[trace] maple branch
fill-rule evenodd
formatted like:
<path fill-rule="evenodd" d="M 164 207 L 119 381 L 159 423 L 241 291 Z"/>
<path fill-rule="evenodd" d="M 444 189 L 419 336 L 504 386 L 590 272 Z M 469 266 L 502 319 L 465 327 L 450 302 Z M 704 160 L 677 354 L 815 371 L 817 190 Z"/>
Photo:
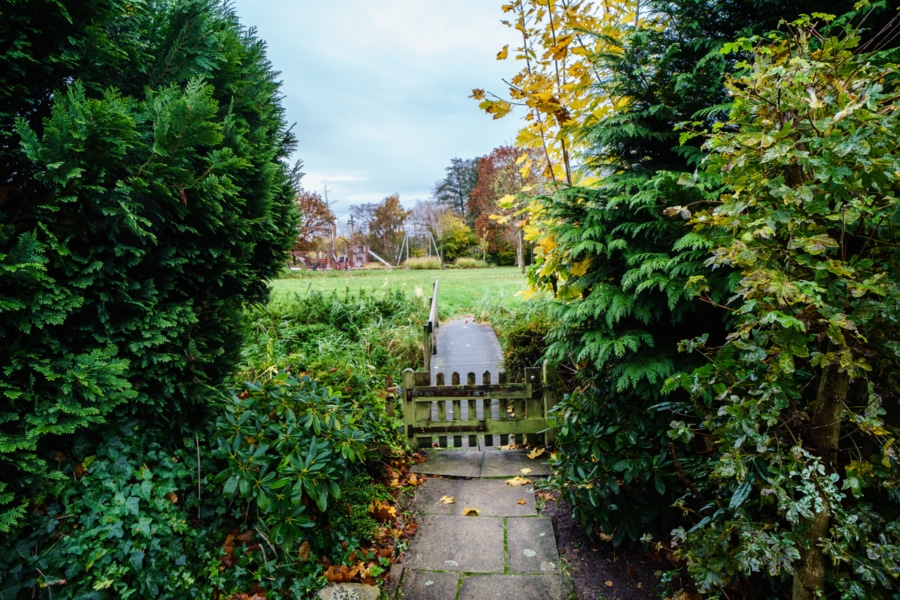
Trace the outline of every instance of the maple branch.
<path fill-rule="evenodd" d="M 544 126 L 539 110 L 532 109 L 538 124 L 541 126 L 539 131 L 542 145 L 553 184 L 557 191 L 560 189 L 556 178 L 552 176 L 553 164 L 546 141 L 546 135 L 544 131 Z M 523 53 L 526 63 L 526 70 L 529 76 L 533 76 L 533 70 L 530 57 L 528 50 L 529 50 L 527 30 L 525 26 L 525 20 L 524 7 L 519 5 L 520 10 L 519 17 L 519 23 L 521 26 L 521 31 L 523 38 Z"/>
<path fill-rule="evenodd" d="M 568 185 L 572 185 L 571 168 L 566 140 L 563 136 L 560 136 L 566 179 Z M 558 42 L 554 20 L 554 15 L 552 6 L 553 0 L 547 0 L 547 6 L 549 22 L 554 48 Z M 561 103 L 563 96 L 563 85 L 560 73 L 559 60 L 554 58 L 553 63 L 556 78 L 557 88 L 557 92 Z M 563 125 L 559 123 L 560 127 Z"/>

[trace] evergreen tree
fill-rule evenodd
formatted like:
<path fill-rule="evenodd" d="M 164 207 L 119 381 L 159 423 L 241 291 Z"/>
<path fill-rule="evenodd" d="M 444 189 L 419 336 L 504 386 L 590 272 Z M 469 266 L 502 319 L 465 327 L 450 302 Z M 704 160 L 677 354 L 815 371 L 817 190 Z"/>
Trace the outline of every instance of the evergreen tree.
<path fill-rule="evenodd" d="M 233 11 L 212 0 L 130 2 L 98 0 L 81 3 L 7 2 L 3 4 L 0 37 L 7 41 L 0 81 L 0 146 L 3 152 L 0 195 L 0 336 L 4 348 L 0 355 L 0 479 L 6 487 L 0 500 L 7 508 L 0 530 L 9 529 L 23 510 L 22 493 L 45 476 L 44 460 L 49 450 L 64 449 L 63 436 L 103 422 L 135 417 L 181 425 L 205 406 L 234 365 L 239 352 L 241 305 L 266 299 L 265 279 L 276 275 L 296 228 L 292 180 L 283 160 L 293 146 L 279 101 L 277 78 L 265 56 L 263 43 L 240 25 Z"/>

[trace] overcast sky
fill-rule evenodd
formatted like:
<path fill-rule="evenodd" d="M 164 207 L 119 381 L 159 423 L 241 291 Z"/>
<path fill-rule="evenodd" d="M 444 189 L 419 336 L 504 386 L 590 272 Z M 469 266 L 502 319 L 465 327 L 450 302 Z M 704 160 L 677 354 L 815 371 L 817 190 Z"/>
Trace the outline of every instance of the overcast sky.
<path fill-rule="evenodd" d="M 481 112 L 469 96 L 473 87 L 504 91 L 503 77 L 509 79 L 516 70 L 515 60 L 497 61 L 495 55 L 505 44 L 516 45 L 515 32 L 502 25 L 501 0 L 245 0 L 232 1 L 244 25 L 255 26 L 268 47 L 268 57 L 281 75 L 285 110 L 299 142 L 294 158 L 304 161 L 303 187 L 323 194 L 326 185 L 333 211 L 345 219 L 350 205 L 378 201 L 397 192 L 404 207 L 411 208 L 417 200 L 429 199 L 435 183 L 443 178 L 451 159 L 483 156 L 499 145 L 511 144 L 522 121 L 514 114 L 497 121 Z"/>

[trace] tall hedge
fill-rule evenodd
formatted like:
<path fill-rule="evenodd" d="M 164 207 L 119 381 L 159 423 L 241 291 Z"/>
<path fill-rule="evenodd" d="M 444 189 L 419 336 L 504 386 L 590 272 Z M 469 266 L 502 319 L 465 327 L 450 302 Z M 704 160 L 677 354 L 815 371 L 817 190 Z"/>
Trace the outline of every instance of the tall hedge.
<path fill-rule="evenodd" d="M 64 449 L 65 436 L 95 424 L 126 418 L 187 423 L 200 412 L 236 361 L 240 343 L 241 305 L 266 297 L 265 279 L 275 274 L 296 228 L 291 173 L 283 161 L 293 147 L 280 102 L 279 85 L 260 40 L 240 25 L 232 9 L 213 0 L 87 0 L 72 2 L 31 0 L 0 3 L 0 39 L 4 39 L 0 87 L 0 413 L 0 532 L 12 528 L 25 508 L 22 492 L 46 475 L 46 457 Z"/>

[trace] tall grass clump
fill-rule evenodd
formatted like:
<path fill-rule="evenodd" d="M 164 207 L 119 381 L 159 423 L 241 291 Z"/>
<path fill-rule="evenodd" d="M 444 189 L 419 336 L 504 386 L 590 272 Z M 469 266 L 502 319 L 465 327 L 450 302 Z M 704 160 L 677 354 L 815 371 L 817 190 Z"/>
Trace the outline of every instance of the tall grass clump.
<path fill-rule="evenodd" d="M 487 262 L 470 257 L 457 257 L 453 264 L 453 268 L 466 269 L 484 268 L 488 267 Z"/>
<path fill-rule="evenodd" d="M 414 270 L 439 270 L 441 267 L 441 261 L 439 257 L 429 256 L 431 257 L 417 257 L 411 258 L 404 262 L 403 264 L 406 268 Z"/>

